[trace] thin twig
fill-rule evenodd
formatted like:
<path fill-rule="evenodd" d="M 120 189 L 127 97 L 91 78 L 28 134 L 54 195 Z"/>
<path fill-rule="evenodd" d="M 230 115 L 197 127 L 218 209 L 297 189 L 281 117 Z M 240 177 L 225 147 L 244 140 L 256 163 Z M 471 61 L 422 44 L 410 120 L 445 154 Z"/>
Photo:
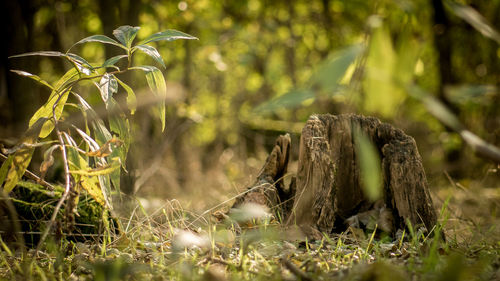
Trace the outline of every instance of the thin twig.
<path fill-rule="evenodd" d="M 470 131 L 466 130 L 457 131 L 465 142 L 477 155 L 483 158 L 488 159 L 500 164 L 500 149 L 497 147 L 485 141 Z"/>
<path fill-rule="evenodd" d="M 192 221 L 190 223 L 187 227 L 189 227 L 193 225 L 194 223 L 200 219 L 205 215 L 209 213 L 215 209 L 226 204 L 227 203 L 245 194 L 257 189 L 269 183 L 268 183 L 267 182 L 263 184 L 259 184 L 247 190 L 228 199 L 206 210 L 195 219 Z"/>
<path fill-rule="evenodd" d="M 189 124 L 184 123 L 184 124 L 181 123 L 170 133 L 168 138 L 162 142 L 159 149 L 156 150 L 155 155 L 156 155 L 153 159 L 149 164 L 149 168 L 145 169 L 137 179 L 134 185 L 133 190 L 133 194 L 136 194 L 145 183 L 159 170 L 162 165 L 164 153 L 170 146 L 175 140 L 177 136 L 189 129 Z"/>
<path fill-rule="evenodd" d="M 466 189 L 460 184 L 454 181 L 451 177 L 447 171 L 444 171 L 444 173 L 448 180 L 452 185 L 454 187 L 458 189 L 460 189 L 464 191 L 466 191 Z"/>
<path fill-rule="evenodd" d="M 230 262 L 228 262 L 224 260 L 212 257 L 208 257 L 207 260 L 213 263 L 217 263 L 222 264 L 228 266 L 234 267 L 239 270 L 242 270 L 242 266 L 240 265 L 236 265 Z M 249 269 L 245 269 L 246 272 L 251 273 L 255 275 L 261 275 L 269 277 L 267 274 L 256 271 Z"/>
<path fill-rule="evenodd" d="M 310 277 L 303 271 L 302 270 L 287 259 L 283 257 L 282 262 L 287 269 L 293 274 L 301 279 L 301 280 L 306 281 L 310 281 L 314 280 Z"/>
<path fill-rule="evenodd" d="M 500 164 L 500 148 L 497 147 L 487 142 L 475 134 L 465 128 L 465 127 L 456 116 L 456 115 L 449 110 L 444 104 L 422 89 L 414 85 L 408 85 L 407 88 L 409 94 L 423 103 L 429 113 L 437 119 L 443 124 L 447 126 L 460 135 L 462 139 L 474 152 L 478 156 L 493 161 L 498 164 Z"/>
<path fill-rule="evenodd" d="M 42 235 L 35 251 L 36 256 L 47 236 L 50 232 L 55 222 L 58 213 L 62 205 L 66 200 L 71 188 L 71 175 L 69 169 L 69 163 L 67 157 L 67 153 L 61 131 L 59 130 L 57 117 L 56 114 L 56 108 L 62 97 L 64 93 L 60 93 L 57 99 L 52 108 L 54 127 L 55 128 L 62 153 L 64 170 L 65 180 L 65 186 L 64 191 L 54 210 L 50 220 L 47 226 Z"/>

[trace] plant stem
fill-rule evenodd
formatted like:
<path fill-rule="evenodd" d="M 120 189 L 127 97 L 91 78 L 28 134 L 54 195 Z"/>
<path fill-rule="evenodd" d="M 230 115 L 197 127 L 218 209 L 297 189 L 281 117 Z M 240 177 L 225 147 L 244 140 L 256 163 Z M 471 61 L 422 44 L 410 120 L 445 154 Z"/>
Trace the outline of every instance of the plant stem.
<path fill-rule="evenodd" d="M 64 170 L 65 180 L 65 185 L 64 192 L 57 204 L 49 221 L 47 227 L 42 234 L 42 235 L 35 251 L 35 255 L 37 255 L 42 245 L 53 226 L 56 219 L 58 213 L 62 205 L 66 200 L 71 188 L 71 175 L 69 169 L 69 163 L 67 157 L 67 153 L 61 131 L 59 130 L 59 126 L 55 110 L 63 95 L 61 93 L 56 101 L 53 106 L 52 110 L 54 122 L 54 128 L 55 128 L 62 153 Z"/>
<path fill-rule="evenodd" d="M 47 227 L 43 232 L 37 246 L 35 251 L 35 255 L 37 255 L 42 245 L 53 227 L 58 213 L 63 204 L 66 200 L 71 189 L 71 176 L 69 168 L 69 164 L 67 156 L 67 152 L 62 133 L 59 128 L 59 124 L 58 119 L 56 115 L 56 109 L 62 97 L 65 92 L 70 90 L 74 85 L 84 80 L 90 80 L 104 76 L 102 75 L 95 75 L 97 76 L 81 77 L 65 86 L 61 90 L 57 89 L 58 95 L 59 95 L 52 108 L 52 115 L 54 124 L 54 128 L 57 134 L 58 141 L 61 148 L 63 161 L 65 181 L 65 185 L 64 192 L 59 200 L 49 221 Z M 110 72 L 108 74 L 119 74 L 123 73 L 127 71 L 127 69 Z"/>

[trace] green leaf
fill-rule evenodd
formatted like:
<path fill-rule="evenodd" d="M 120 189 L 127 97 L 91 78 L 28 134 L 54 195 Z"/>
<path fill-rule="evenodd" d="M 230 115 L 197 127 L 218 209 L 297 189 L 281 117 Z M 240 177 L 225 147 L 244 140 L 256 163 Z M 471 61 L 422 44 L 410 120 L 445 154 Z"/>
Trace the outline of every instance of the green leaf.
<path fill-rule="evenodd" d="M 54 88 L 58 90 L 53 91 L 49 97 L 48 101 L 41 107 L 37 111 L 31 118 L 29 122 L 30 127 L 38 121 L 39 119 L 44 118 L 51 119 L 53 115 L 53 107 L 61 94 L 63 96 L 60 98 L 55 110 L 55 114 L 57 119 L 61 117 L 63 109 L 69 94 L 71 88 L 66 88 L 68 84 L 76 80 L 78 76 L 78 70 L 72 68 L 63 75 L 56 83 Z M 40 138 L 45 138 L 51 133 L 54 128 L 54 122 L 46 122 L 40 132 Z"/>
<path fill-rule="evenodd" d="M 88 164 L 88 159 L 81 156 L 76 148 L 76 143 L 69 135 L 65 134 L 66 140 L 68 143 L 67 148 L 68 160 L 69 164 L 70 172 L 74 178 L 75 182 L 80 183 L 81 185 L 89 194 L 95 201 L 105 207 L 111 206 L 110 205 L 105 195 L 100 186 L 98 177 L 79 174 L 78 171 L 84 171 L 91 170 Z"/>
<path fill-rule="evenodd" d="M 416 39 L 409 33 L 404 33 L 399 37 L 397 46 L 396 51 L 397 57 L 394 68 L 393 78 L 395 85 L 398 89 L 398 93 L 401 93 L 402 97 L 406 95 L 400 85 L 406 85 L 411 82 L 414 76 L 415 71 L 415 67 L 418 60 L 420 54 L 421 48 L 419 41 Z"/>
<path fill-rule="evenodd" d="M 114 30 L 113 34 L 123 45 L 127 47 L 127 49 L 131 47 L 132 43 L 136 36 L 138 31 L 139 31 L 140 27 L 134 27 L 126 25 L 127 26 L 121 26 Z"/>
<path fill-rule="evenodd" d="M 159 98 L 158 107 L 160 116 L 162 131 L 164 130 L 165 126 L 165 117 L 166 111 L 165 107 L 166 91 L 166 84 L 163 75 L 160 70 L 156 69 L 155 70 L 146 72 L 146 77 L 148 85 L 155 95 Z"/>
<path fill-rule="evenodd" d="M 95 139 L 101 147 L 109 141 L 112 137 L 111 133 L 109 132 L 101 118 L 97 114 L 90 106 L 80 95 L 74 94 L 77 98 L 83 109 L 90 118 L 92 120 L 91 125 L 94 133 Z M 98 175 L 98 179 L 100 186 L 102 192 L 106 201 L 108 208 L 112 208 L 110 204 L 111 200 L 108 195 L 111 192 L 110 175 Z M 107 157 L 107 159 L 112 159 L 118 152 L 113 151 L 110 157 Z M 119 190 L 119 184 L 114 186 Z M 100 163 L 105 165 L 105 161 Z"/>
<path fill-rule="evenodd" d="M 119 106 L 115 100 L 111 97 L 110 104 L 110 111 L 113 114 L 109 114 L 108 117 L 110 128 L 114 135 L 117 135 L 119 140 L 121 140 L 124 144 L 117 146 L 113 147 L 111 154 L 107 159 L 118 159 L 124 169 L 125 169 L 125 165 L 128 151 L 130 144 L 131 139 L 130 132 L 130 126 L 129 121 L 121 110 Z M 110 177 L 112 184 L 118 192 L 120 189 L 120 169 L 117 169 L 111 172 Z"/>
<path fill-rule="evenodd" d="M 113 94 L 117 92 L 118 88 L 118 84 L 116 79 L 113 74 L 105 73 L 102 77 L 99 83 L 95 83 L 99 90 L 100 90 L 101 96 L 105 104 L 107 109 L 109 110 L 110 106 L 110 101 L 112 98 Z"/>
<path fill-rule="evenodd" d="M 94 133 L 96 141 L 101 145 L 102 145 L 112 138 L 112 136 L 108 129 L 106 127 L 104 123 L 100 118 L 96 117 L 92 123 L 91 123 Z"/>
<path fill-rule="evenodd" d="M 92 127 L 94 131 L 95 138 L 99 145 L 101 146 L 113 137 L 106 127 L 103 121 L 97 114 L 84 99 L 80 96 L 76 94 L 74 94 L 77 98 L 82 107 L 82 108 L 90 118 L 92 120 L 91 123 Z"/>
<path fill-rule="evenodd" d="M 375 146 L 365 134 L 358 129 L 354 134 L 356 149 L 356 155 L 359 165 L 363 191 L 366 197 L 371 201 L 375 201 L 382 197 L 381 161 L 379 155 Z"/>
<path fill-rule="evenodd" d="M 70 170 L 79 169 L 81 169 L 87 166 L 88 166 L 88 157 L 80 159 L 80 154 L 78 150 L 77 148 L 76 150 L 77 145 L 74 139 L 68 134 L 64 132 L 63 131 L 63 135 L 67 144 L 65 147 L 67 151 L 67 154 L 68 162 Z M 80 178 L 75 178 L 75 181 L 78 182 Z"/>
<path fill-rule="evenodd" d="M 362 45 L 354 45 L 339 51 L 335 52 L 331 55 L 329 57 L 326 62 L 322 63 L 320 67 L 316 70 L 314 76 L 313 74 L 310 80 L 310 84 L 317 85 L 328 91 L 332 91 L 336 89 L 339 82 L 345 74 L 348 68 L 356 59 L 363 50 Z"/>
<path fill-rule="evenodd" d="M 0 168 L 0 187 L 3 184 L 7 176 L 9 170 L 14 159 L 13 155 L 10 155 L 2 164 Z"/>
<path fill-rule="evenodd" d="M 87 144 L 91 151 L 94 151 L 99 150 L 100 147 L 99 146 L 96 141 L 91 138 L 88 134 L 81 130 L 76 127 L 73 128 L 79 133 L 82 138 Z"/>
<path fill-rule="evenodd" d="M 122 162 L 117 160 L 120 159 L 116 156 L 120 153 L 118 149 L 114 149 L 110 157 L 106 158 L 111 162 L 114 167 L 118 167 L 117 169 L 113 169 L 109 174 L 110 175 L 106 175 L 109 178 L 115 189 L 120 195 L 121 197 L 120 188 L 120 184 L 121 176 L 120 178 L 121 171 L 120 167 L 125 165 L 119 162 Z M 111 190 L 109 186 L 107 190 Z M 105 175 L 101 175 L 100 175 L 101 177 Z"/>
<path fill-rule="evenodd" d="M 112 132 L 124 143 L 112 151 L 116 150 L 118 151 L 117 155 L 124 166 L 127 154 L 131 139 L 130 132 L 130 126 L 129 121 L 124 114 L 115 100 L 111 97 L 110 104 L 110 110 L 113 114 L 109 114 L 108 119 L 110 127 L 111 132 Z M 113 157 L 113 154 L 110 156 Z"/>
<path fill-rule="evenodd" d="M 47 82 L 38 76 L 24 71 L 18 70 L 10 70 L 10 71 L 19 75 L 27 77 L 32 79 L 38 82 L 43 85 L 48 87 L 53 90 L 55 89 Z"/>
<path fill-rule="evenodd" d="M 296 107 L 300 105 L 307 100 L 315 97 L 315 92 L 311 90 L 307 89 L 300 89 L 296 90 L 293 90 L 282 95 L 276 98 L 264 103 L 259 105 L 255 110 L 256 113 L 265 113 L 272 112 L 278 109 L 287 108 L 287 109 Z"/>
<path fill-rule="evenodd" d="M 348 68 L 356 59 L 364 48 L 360 45 L 355 45 L 333 53 L 328 60 L 319 67 L 314 73 L 309 80 L 310 88 L 296 89 L 282 95 L 272 100 L 259 105 L 255 110 L 256 113 L 263 113 L 275 111 L 276 109 L 283 108 L 293 108 L 300 105 L 307 100 L 316 97 L 316 91 L 312 88 L 326 90 L 331 92 L 338 88 L 340 81 L 345 74 Z"/>
<path fill-rule="evenodd" d="M 162 72 L 157 68 L 153 66 L 141 66 L 135 67 L 129 69 L 137 69 L 142 70 L 146 72 L 146 77 L 148 85 L 152 91 L 155 96 L 158 97 L 159 101 L 158 106 L 162 128 L 162 132 L 165 127 L 165 117 L 166 111 L 165 107 L 166 91 L 166 84 Z"/>
<path fill-rule="evenodd" d="M 57 57 L 66 56 L 65 54 L 60 52 L 54 51 L 37 51 L 35 52 L 30 52 L 17 55 L 10 56 L 9 58 L 13 58 L 31 56 L 50 56 Z"/>
<path fill-rule="evenodd" d="M 498 89 L 495 85 L 491 85 L 486 84 L 482 85 L 467 84 L 447 86 L 445 92 L 447 98 L 454 103 L 464 104 L 471 103 L 478 103 L 486 105 L 489 102 L 491 102 L 491 98 L 497 93 Z"/>
<path fill-rule="evenodd" d="M 30 56 L 46 56 L 59 57 L 63 57 L 67 58 L 70 62 L 74 63 L 81 72 L 87 75 L 90 75 L 90 72 L 95 69 L 83 58 L 75 54 L 71 53 L 67 53 L 67 54 L 55 51 L 38 51 L 36 52 L 32 52 L 16 55 L 9 57 L 12 58 Z"/>
<path fill-rule="evenodd" d="M 133 47 L 135 48 L 133 49 L 137 49 L 152 57 L 152 58 L 165 68 L 165 65 L 163 60 L 161 56 L 157 50 L 154 47 L 146 45 L 138 45 Z"/>
<path fill-rule="evenodd" d="M 99 175 L 97 176 L 101 191 L 105 200 L 107 206 L 110 210 L 112 209 L 111 200 L 112 202 L 111 193 L 111 189 L 110 176 L 106 174 L 107 175 Z"/>
<path fill-rule="evenodd" d="M 93 69 L 92 65 L 86 60 L 80 56 L 72 53 L 67 53 L 66 55 L 71 61 L 79 63 L 83 65 L 84 65 L 90 69 Z"/>
<path fill-rule="evenodd" d="M 195 37 L 185 33 L 175 30 L 170 29 L 162 32 L 156 33 L 148 37 L 139 43 L 141 45 L 157 41 L 172 41 L 180 39 L 184 39 L 191 40 L 195 39 L 197 40 L 199 39 Z"/>
<path fill-rule="evenodd" d="M 136 96 L 132 88 L 117 78 L 115 77 L 119 84 L 124 88 L 127 93 L 127 104 L 130 110 L 132 115 L 135 113 L 136 107 L 137 105 Z"/>
<path fill-rule="evenodd" d="M 103 68 L 110 67 L 114 66 L 118 61 L 124 58 L 128 57 L 128 55 L 119 55 L 110 58 L 104 62 L 102 66 Z"/>
<path fill-rule="evenodd" d="M 66 56 L 70 62 L 74 63 L 80 72 L 84 73 L 86 75 L 90 75 L 93 70 L 94 72 L 94 69 L 90 63 L 83 58 L 75 54 L 71 53 L 67 53 Z"/>
<path fill-rule="evenodd" d="M 94 36 L 90 36 L 83 39 L 74 44 L 70 49 L 74 46 L 78 44 L 81 44 L 89 42 L 96 42 L 114 45 L 124 49 L 126 50 L 127 48 L 123 46 L 118 42 L 113 39 L 108 37 L 104 35 L 92 35 Z"/>
<path fill-rule="evenodd" d="M 107 175 L 112 173 L 116 171 L 117 170 L 119 171 L 120 166 L 117 162 L 115 164 L 97 168 L 84 170 L 80 169 L 81 170 L 70 170 L 71 174 L 75 175 L 80 175 L 89 177 L 92 176 Z"/>
<path fill-rule="evenodd" d="M 449 1 L 445 1 L 446 5 L 452 10 L 454 14 L 463 19 L 484 36 L 489 38 L 495 41 L 500 45 L 500 33 L 478 12 L 473 8 L 469 6 L 458 3 L 453 2 L 448 0 Z"/>
<path fill-rule="evenodd" d="M 365 75 L 363 82 L 363 88 L 365 92 L 362 102 L 366 111 L 378 113 L 388 118 L 392 118 L 400 105 L 404 100 L 406 95 L 400 85 L 406 83 L 411 80 L 413 73 L 415 63 L 418 57 L 419 45 L 414 41 L 404 42 L 407 38 L 402 38 L 403 42 L 397 52 L 394 49 L 389 30 L 389 29 L 383 26 L 373 30 L 368 53 L 366 60 Z"/>
<path fill-rule="evenodd" d="M 8 159 L 4 163 L 0 169 L 1 174 L 4 174 L 7 166 L 9 167 L 6 175 L 0 175 L 5 178 L 3 189 L 8 194 L 17 184 L 24 174 L 28 166 L 31 161 L 34 150 L 34 147 L 26 146 L 26 145 L 21 148 L 17 150 L 14 154 L 9 155 Z M 34 144 L 38 141 L 38 136 L 44 124 L 47 120 L 47 118 L 40 118 L 26 131 L 21 141 L 22 144 Z"/>

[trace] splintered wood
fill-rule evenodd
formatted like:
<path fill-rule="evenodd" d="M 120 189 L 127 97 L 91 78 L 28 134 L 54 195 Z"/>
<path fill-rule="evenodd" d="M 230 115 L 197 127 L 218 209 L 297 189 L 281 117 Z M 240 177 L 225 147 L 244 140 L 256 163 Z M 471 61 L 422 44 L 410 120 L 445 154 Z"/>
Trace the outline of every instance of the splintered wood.
<path fill-rule="evenodd" d="M 369 214 L 385 218 L 379 224 L 381 230 L 394 234 L 396 230 L 405 228 L 408 221 L 414 227 L 423 226 L 430 231 L 436 223 L 437 217 L 430 197 L 424 169 L 414 139 L 398 129 L 375 118 L 350 114 L 337 116 L 327 114 L 311 116 L 303 128 L 299 148 L 298 171 L 287 188 L 282 178 L 286 174 L 289 159 L 290 141 L 288 134 L 278 138 L 259 175 L 255 184 L 250 187 L 248 192 L 239 197 L 233 207 L 249 202 L 265 205 L 281 215 L 289 225 L 297 225 L 307 233 L 318 232 L 328 233 L 344 231 L 350 224 L 364 222 L 363 216 Z M 381 169 L 383 181 L 383 198 L 375 202 L 369 201 L 363 192 L 354 134 L 358 131 L 362 132 L 375 146 L 381 158 Z"/>

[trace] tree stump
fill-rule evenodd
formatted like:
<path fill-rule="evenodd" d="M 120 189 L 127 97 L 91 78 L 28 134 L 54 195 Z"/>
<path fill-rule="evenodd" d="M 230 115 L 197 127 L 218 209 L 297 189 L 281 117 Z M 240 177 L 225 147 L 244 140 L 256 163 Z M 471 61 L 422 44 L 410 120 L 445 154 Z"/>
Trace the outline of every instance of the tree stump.
<path fill-rule="evenodd" d="M 296 179 L 292 180 L 289 187 L 285 187 L 282 179 L 287 170 L 290 147 L 290 139 L 288 135 L 279 137 L 254 185 L 250 187 L 251 191 L 244 194 L 236 200 L 235 207 L 246 202 L 258 203 L 269 207 L 282 214 L 288 225 L 297 225 L 308 233 L 312 232 L 306 229 L 328 233 L 344 231 L 354 220 L 355 216 L 365 214 L 375 214 L 384 218 L 378 226 L 383 230 L 393 234 L 396 230 L 405 228 L 408 221 L 414 227 L 421 225 L 430 231 L 436 223 L 437 217 L 429 192 L 424 169 L 414 139 L 394 127 L 375 118 L 349 114 L 336 116 L 327 114 L 310 116 L 302 132 L 299 150 L 298 168 Z M 381 169 L 383 181 L 383 198 L 377 202 L 371 202 L 364 194 L 361 186 L 360 169 L 354 137 L 356 130 L 363 132 L 376 147 L 381 159 Z"/>

